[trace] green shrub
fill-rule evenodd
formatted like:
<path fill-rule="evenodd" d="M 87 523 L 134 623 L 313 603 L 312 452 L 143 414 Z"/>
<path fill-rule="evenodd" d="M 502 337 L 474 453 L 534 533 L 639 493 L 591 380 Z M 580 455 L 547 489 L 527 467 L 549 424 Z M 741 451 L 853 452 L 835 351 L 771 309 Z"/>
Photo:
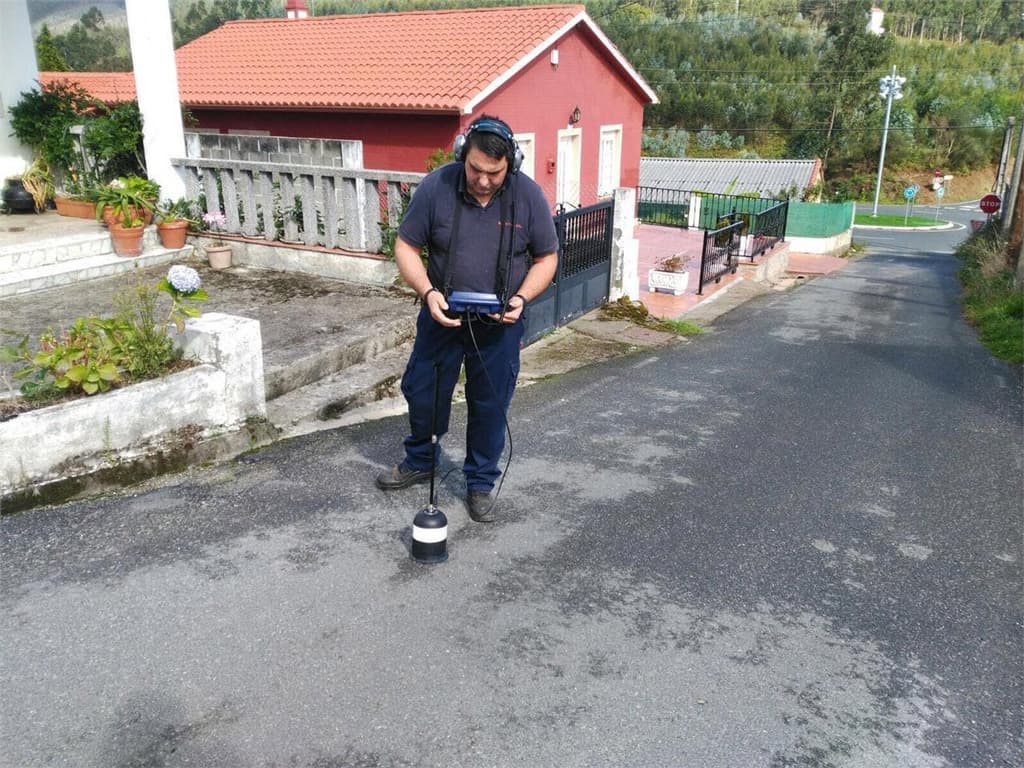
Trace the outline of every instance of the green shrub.
<path fill-rule="evenodd" d="M 1006 239 L 1001 236 L 997 222 L 991 222 L 979 232 L 973 234 L 957 248 L 956 253 L 961 262 L 959 277 L 963 286 L 961 301 L 965 317 L 977 327 L 980 340 L 997 358 L 1015 363 L 1024 362 L 1024 290 L 1014 284 L 1013 273 L 1006 259 Z"/>
<path fill-rule="evenodd" d="M 20 94 L 20 101 L 9 108 L 13 134 L 25 145 L 31 148 L 37 157 L 41 157 L 57 176 L 78 164 L 74 141 L 69 130 L 72 126 L 84 122 L 87 111 L 100 107 L 84 89 L 75 84 L 56 82 Z"/>
<path fill-rule="evenodd" d="M 56 399 L 69 394 L 92 395 L 106 391 L 117 385 L 154 377 L 164 373 L 180 356 L 168 334 L 168 326 L 173 323 L 179 332 L 183 331 L 185 317 L 199 317 L 200 311 L 193 303 L 207 300 L 207 295 L 201 287 L 198 274 L 191 268 L 175 265 L 170 268 L 167 276 L 154 286 L 147 285 L 135 274 L 114 298 L 116 313 L 113 317 L 85 317 L 76 319 L 68 328 L 55 332 L 51 329 L 40 336 L 37 350 L 32 352 L 27 335 L 16 344 L 0 348 L 0 362 L 18 363 L 22 366 L 14 374 L 14 379 L 23 381 L 21 393 L 25 399 L 38 402 Z M 170 297 L 170 306 L 164 315 L 158 305 L 161 292 Z"/>

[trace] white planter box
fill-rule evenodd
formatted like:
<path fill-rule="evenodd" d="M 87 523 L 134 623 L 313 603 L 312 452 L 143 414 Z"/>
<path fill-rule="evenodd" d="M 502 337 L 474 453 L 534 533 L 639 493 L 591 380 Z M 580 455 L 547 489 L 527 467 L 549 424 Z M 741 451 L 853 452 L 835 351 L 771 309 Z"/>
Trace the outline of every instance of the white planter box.
<path fill-rule="evenodd" d="M 680 295 L 686 291 L 688 284 L 689 272 L 673 272 L 651 269 L 648 276 L 648 290 L 652 292 L 665 293 L 673 295 Z"/>
<path fill-rule="evenodd" d="M 65 478 L 78 476 L 162 449 L 162 438 L 170 438 L 184 430 L 200 435 L 218 434 L 237 429 L 250 417 L 265 417 L 261 336 L 259 322 L 220 313 L 211 313 L 187 321 L 185 334 L 175 337 L 185 356 L 197 361 L 200 365 L 171 375 L 100 394 L 26 412 L 0 424 L 0 495 Z"/>

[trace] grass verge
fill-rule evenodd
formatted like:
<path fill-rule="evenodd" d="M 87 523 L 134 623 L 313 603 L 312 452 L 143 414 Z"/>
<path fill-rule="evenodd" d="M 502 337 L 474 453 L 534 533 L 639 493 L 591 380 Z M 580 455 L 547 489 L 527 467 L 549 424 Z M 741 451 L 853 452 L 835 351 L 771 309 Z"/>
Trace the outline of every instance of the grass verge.
<path fill-rule="evenodd" d="M 619 300 L 604 305 L 601 309 L 601 317 L 607 319 L 624 319 L 648 328 L 672 333 L 682 336 L 693 336 L 703 334 L 705 329 L 693 322 L 669 319 L 661 319 L 651 315 L 646 305 L 639 301 L 634 302 L 627 296 L 623 296 Z"/>
<path fill-rule="evenodd" d="M 906 217 L 901 214 L 879 214 L 875 216 L 857 213 L 854 221 L 855 225 L 915 228 L 931 227 L 947 223 L 943 221 L 938 221 L 933 218 L 914 216 Z"/>
<path fill-rule="evenodd" d="M 959 277 L 963 287 L 961 302 L 965 316 L 977 329 L 981 341 L 997 358 L 1014 363 L 1024 363 L 1024 291 L 1021 286 L 1014 286 L 1013 271 L 1006 258 L 1007 242 L 999 233 L 997 223 L 990 223 L 957 246 L 956 254 L 961 262 Z"/>

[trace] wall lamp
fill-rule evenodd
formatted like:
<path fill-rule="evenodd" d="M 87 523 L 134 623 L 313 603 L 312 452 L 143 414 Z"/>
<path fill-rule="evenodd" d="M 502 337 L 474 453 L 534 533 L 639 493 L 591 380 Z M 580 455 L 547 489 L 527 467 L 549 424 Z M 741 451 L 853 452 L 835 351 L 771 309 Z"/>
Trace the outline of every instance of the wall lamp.
<path fill-rule="evenodd" d="M 579 123 L 581 119 L 581 111 L 579 106 L 576 106 L 572 112 L 570 116 L 569 121 L 571 125 L 575 125 Z"/>

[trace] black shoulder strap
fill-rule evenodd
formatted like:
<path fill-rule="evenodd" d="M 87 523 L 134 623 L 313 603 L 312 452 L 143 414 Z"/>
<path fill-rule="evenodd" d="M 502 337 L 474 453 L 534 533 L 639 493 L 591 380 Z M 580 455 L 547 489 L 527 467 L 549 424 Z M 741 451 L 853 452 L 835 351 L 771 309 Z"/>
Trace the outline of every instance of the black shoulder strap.
<path fill-rule="evenodd" d="M 508 184 L 501 194 L 500 229 L 495 280 L 495 293 L 503 305 L 510 297 L 510 288 L 511 268 L 515 242 L 515 209 L 514 192 L 512 184 Z M 502 258 L 502 249 L 506 228 L 509 234 L 509 241 L 506 258 Z M 509 215 L 511 208 L 511 218 Z"/>
<path fill-rule="evenodd" d="M 455 249 L 457 248 L 457 235 L 462 211 L 463 203 L 458 183 L 455 190 L 454 209 L 451 226 L 444 274 L 442 291 L 446 299 L 450 296 L 451 292 L 454 271 L 453 267 L 456 255 Z"/>

